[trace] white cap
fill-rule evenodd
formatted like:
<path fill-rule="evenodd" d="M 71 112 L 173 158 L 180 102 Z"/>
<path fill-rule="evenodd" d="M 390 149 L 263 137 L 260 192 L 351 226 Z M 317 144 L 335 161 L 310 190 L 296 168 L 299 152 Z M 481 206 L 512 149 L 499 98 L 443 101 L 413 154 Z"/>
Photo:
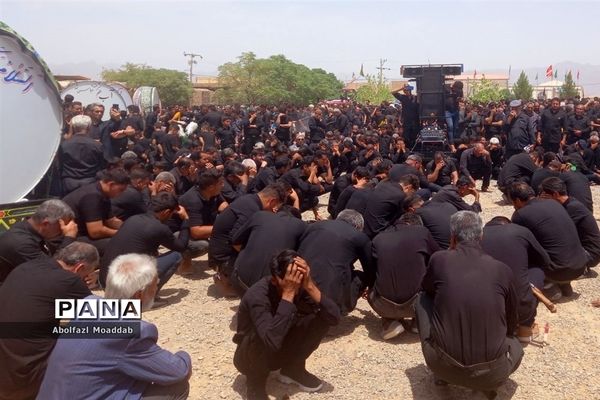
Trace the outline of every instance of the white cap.
<path fill-rule="evenodd" d="M 498 138 L 496 137 L 492 137 L 490 140 L 490 144 L 500 144 L 500 142 Z"/>

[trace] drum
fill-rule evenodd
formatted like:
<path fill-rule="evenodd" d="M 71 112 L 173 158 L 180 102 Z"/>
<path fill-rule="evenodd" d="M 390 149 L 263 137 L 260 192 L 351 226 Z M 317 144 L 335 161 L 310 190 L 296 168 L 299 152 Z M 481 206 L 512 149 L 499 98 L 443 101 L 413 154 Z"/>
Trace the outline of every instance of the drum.
<path fill-rule="evenodd" d="M 153 108 L 153 106 L 157 105 L 161 108 L 161 102 L 159 96 L 158 91 L 155 87 L 144 86 L 137 88 L 133 95 L 133 104 L 137 105 L 140 109 L 141 114 L 145 114 L 151 112 Z"/>
<path fill-rule="evenodd" d="M 92 103 L 99 103 L 104 105 L 104 113 L 102 119 L 105 121 L 110 119 L 110 110 L 114 105 L 118 106 L 120 110 L 126 110 L 127 106 L 132 104 L 131 98 L 124 87 L 119 84 L 96 81 L 80 81 L 71 83 L 61 93 L 62 98 L 69 94 L 73 96 L 75 101 L 80 101 L 84 107 Z M 125 95 L 121 94 L 124 90 Z"/>

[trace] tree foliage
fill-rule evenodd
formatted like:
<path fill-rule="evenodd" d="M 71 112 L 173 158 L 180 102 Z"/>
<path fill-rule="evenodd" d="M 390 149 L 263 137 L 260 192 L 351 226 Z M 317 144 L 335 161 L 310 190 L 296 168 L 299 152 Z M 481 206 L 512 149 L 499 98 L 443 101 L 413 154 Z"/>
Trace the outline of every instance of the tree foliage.
<path fill-rule="evenodd" d="M 506 94 L 506 90 L 500 88 L 499 84 L 493 81 L 483 78 L 480 81 L 472 83 L 471 89 L 469 95 L 469 99 L 472 103 L 479 104 L 486 104 L 490 102 L 496 102 L 505 98 Z"/>
<path fill-rule="evenodd" d="M 571 72 L 570 70 L 565 76 L 565 80 L 560 90 L 560 97 L 563 99 L 574 98 L 580 96 L 578 91 Z"/>
<path fill-rule="evenodd" d="M 294 63 L 282 55 L 275 55 L 265 59 L 258 59 L 254 53 L 247 52 L 238 57 L 238 61 L 224 64 L 219 67 L 219 84 L 224 87 L 216 92 L 218 102 L 233 104 L 271 104 L 286 103 L 298 105 L 305 105 L 327 99 L 338 98 L 344 85 L 334 75 L 321 69 L 311 69 L 303 65 Z"/>
<path fill-rule="evenodd" d="M 518 79 L 513 86 L 513 93 L 516 99 L 518 99 L 526 101 L 531 99 L 533 94 L 533 88 L 523 70 L 521 72 Z"/>
<path fill-rule="evenodd" d="M 157 88 L 160 96 L 161 102 L 166 105 L 184 104 L 188 104 L 192 94 L 193 90 L 192 86 L 184 72 L 166 69 L 157 69 L 141 64 L 126 63 L 117 70 L 104 70 L 102 73 L 102 78 L 107 81 L 115 81 L 125 83 L 128 87 L 133 89 L 142 86 L 152 86 Z"/>
<path fill-rule="evenodd" d="M 364 103 L 368 101 L 372 104 L 379 104 L 384 101 L 393 101 L 393 97 L 386 81 L 377 79 L 371 75 L 367 74 L 366 76 L 367 82 L 361 86 L 356 90 L 355 99 L 359 102 Z"/>

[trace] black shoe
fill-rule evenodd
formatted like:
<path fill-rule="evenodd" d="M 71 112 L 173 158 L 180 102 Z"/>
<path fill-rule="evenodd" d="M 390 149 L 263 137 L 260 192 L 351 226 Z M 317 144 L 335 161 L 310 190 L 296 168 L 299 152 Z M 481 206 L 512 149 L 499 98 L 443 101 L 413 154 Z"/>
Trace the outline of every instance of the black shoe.
<path fill-rule="evenodd" d="M 559 300 L 563 297 L 562 292 L 558 286 L 558 285 L 551 283 L 546 285 L 545 285 L 542 291 L 545 296 L 550 300 L 553 302 L 555 302 Z"/>
<path fill-rule="evenodd" d="M 247 400 L 270 400 L 266 392 L 265 383 L 260 384 L 254 383 L 247 381 Z"/>
<path fill-rule="evenodd" d="M 483 393 L 486 397 L 487 399 L 492 400 L 496 399 L 497 395 L 497 392 L 494 390 L 490 390 L 486 391 L 483 391 Z"/>
<path fill-rule="evenodd" d="M 311 393 L 319 391 L 323 385 L 321 380 L 314 375 L 310 373 L 305 369 L 291 370 L 287 370 L 283 367 L 278 377 L 279 381 L 283 383 L 290 384 L 296 384 L 302 391 Z"/>
<path fill-rule="evenodd" d="M 558 284 L 558 286 L 562 295 L 565 297 L 570 297 L 573 295 L 573 291 L 572 287 L 570 283 L 567 283 L 563 284 Z"/>

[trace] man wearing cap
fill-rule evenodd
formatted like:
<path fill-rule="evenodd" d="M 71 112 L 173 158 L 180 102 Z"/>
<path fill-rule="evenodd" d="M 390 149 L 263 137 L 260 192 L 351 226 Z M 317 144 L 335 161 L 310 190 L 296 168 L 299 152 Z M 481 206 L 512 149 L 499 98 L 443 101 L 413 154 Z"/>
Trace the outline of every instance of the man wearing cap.
<path fill-rule="evenodd" d="M 522 110 L 522 104 L 521 100 L 514 100 L 510 102 L 511 110 L 506 119 L 504 126 L 504 128 L 507 134 L 507 140 L 505 158 L 507 161 L 511 157 L 516 154 L 522 153 L 526 147 L 536 143 L 536 139 L 535 130 L 532 119 Z"/>
<path fill-rule="evenodd" d="M 498 176 L 503 164 L 504 160 L 504 150 L 502 146 L 498 137 L 492 137 L 489 142 L 488 149 L 487 149 L 490 154 L 490 158 L 492 162 L 492 179 L 498 179 Z"/>
<path fill-rule="evenodd" d="M 401 89 L 403 93 L 393 92 L 394 97 L 399 100 L 402 105 L 402 114 L 403 136 L 409 148 L 413 146 L 419 131 L 419 105 L 415 96 L 413 96 L 411 92 L 414 88 L 410 85 L 407 84 Z"/>

